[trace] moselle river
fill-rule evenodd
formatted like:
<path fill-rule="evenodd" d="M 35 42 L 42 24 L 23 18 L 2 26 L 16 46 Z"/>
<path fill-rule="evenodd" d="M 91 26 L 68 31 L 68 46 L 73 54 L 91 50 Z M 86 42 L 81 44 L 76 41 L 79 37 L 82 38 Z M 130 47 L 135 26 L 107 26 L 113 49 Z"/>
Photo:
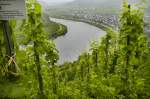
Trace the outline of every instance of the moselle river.
<path fill-rule="evenodd" d="M 100 38 L 104 36 L 106 33 L 106 32 L 94 26 L 90 25 L 86 23 L 73 21 L 71 20 L 58 19 L 54 18 L 50 18 L 50 20 L 55 22 L 60 23 L 67 26 L 68 31 L 66 35 L 59 37 L 56 39 L 54 41 L 59 52 L 59 56 L 60 58 L 58 62 L 58 64 L 63 64 L 65 62 L 72 62 L 77 60 L 80 55 L 84 52 L 89 50 L 90 48 L 90 46 L 93 40 L 94 41 L 100 40 Z"/>

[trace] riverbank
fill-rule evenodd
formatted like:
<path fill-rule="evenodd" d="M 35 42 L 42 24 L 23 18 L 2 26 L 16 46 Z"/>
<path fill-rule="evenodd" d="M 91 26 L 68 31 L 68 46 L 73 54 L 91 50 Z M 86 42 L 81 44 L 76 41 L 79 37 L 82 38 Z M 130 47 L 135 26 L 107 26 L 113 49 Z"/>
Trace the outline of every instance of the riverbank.
<path fill-rule="evenodd" d="M 114 27 L 110 27 L 99 22 L 97 22 L 89 20 L 80 19 L 69 16 L 66 17 L 62 16 L 51 16 L 59 19 L 61 19 L 70 20 L 79 22 L 83 22 L 88 24 L 99 28 L 105 31 L 109 28 L 113 28 Z"/>
<path fill-rule="evenodd" d="M 51 21 L 47 19 L 47 21 L 43 21 L 43 23 L 45 30 L 47 33 L 49 39 L 55 39 L 61 36 L 62 36 L 66 35 L 67 31 L 67 26 L 66 26 L 62 24 Z M 20 32 L 23 22 L 24 21 L 16 21 L 16 25 L 17 24 L 14 30 L 17 42 L 20 42 L 21 44 L 22 39 L 26 36 L 21 32 Z"/>
<path fill-rule="evenodd" d="M 48 24 L 45 24 L 45 28 L 48 33 L 49 33 L 49 38 L 56 39 L 57 37 L 65 35 L 67 32 L 67 27 L 65 25 L 51 21 L 50 20 Z"/>

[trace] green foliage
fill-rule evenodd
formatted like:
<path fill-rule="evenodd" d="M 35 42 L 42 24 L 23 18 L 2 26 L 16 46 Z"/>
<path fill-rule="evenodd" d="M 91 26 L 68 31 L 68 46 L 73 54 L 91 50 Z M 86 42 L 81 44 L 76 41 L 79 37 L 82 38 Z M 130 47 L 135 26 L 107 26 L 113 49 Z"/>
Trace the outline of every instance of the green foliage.
<path fill-rule="evenodd" d="M 86 52 L 81 55 L 78 60 L 72 63 L 65 63 L 59 66 L 56 64 L 58 59 L 59 59 L 58 52 L 53 41 L 49 40 L 49 34 L 45 32 L 44 26 L 41 17 L 41 8 L 39 4 L 34 0 L 27 0 L 27 4 L 28 18 L 20 23 L 22 23 L 21 27 L 17 30 L 18 34 L 16 35 L 22 36 L 23 40 L 15 45 L 20 46 L 16 48 L 16 56 L 17 64 L 20 68 L 22 72 L 18 78 L 14 80 L 10 79 L 6 79 L 5 75 L 0 77 L 0 98 L 9 99 L 150 99 L 150 90 L 149 92 L 150 87 L 149 82 L 150 84 L 150 50 L 148 46 L 148 41 L 144 33 L 144 18 L 143 8 L 136 6 L 130 6 L 125 2 L 123 6 L 122 12 L 120 16 L 120 24 L 119 31 L 114 31 L 108 28 L 106 36 L 103 37 L 100 42 L 94 42 L 91 44 L 91 48 L 89 52 Z M 0 75 L 3 75 L 5 64 L 4 66 L 5 52 L 2 27 L 0 25 Z M 12 22 L 10 26 L 15 26 L 16 22 Z"/>
<path fill-rule="evenodd" d="M 54 38 L 53 39 L 58 37 L 61 36 L 65 35 L 67 32 L 67 27 L 66 26 L 59 23 L 56 23 L 52 21 L 49 21 L 49 23 L 43 22 L 45 23 L 44 27 L 45 25 L 47 32 L 51 33 L 49 35 L 50 38 Z M 48 18 L 49 20 L 49 17 Z"/>

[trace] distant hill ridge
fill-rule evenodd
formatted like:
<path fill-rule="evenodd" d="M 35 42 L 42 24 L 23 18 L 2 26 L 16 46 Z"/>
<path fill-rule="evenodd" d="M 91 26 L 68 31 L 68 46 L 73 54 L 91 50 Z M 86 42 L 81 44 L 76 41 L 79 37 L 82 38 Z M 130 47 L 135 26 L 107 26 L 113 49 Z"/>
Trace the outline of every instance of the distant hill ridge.
<path fill-rule="evenodd" d="M 68 3 L 65 5 L 72 6 L 84 6 L 82 7 L 86 6 L 93 7 L 91 6 L 96 7 L 105 7 L 103 8 L 108 7 L 110 7 L 119 8 L 121 4 L 122 1 L 120 0 L 75 0 L 75 1 Z"/>
<path fill-rule="evenodd" d="M 107 8 L 111 8 L 120 9 L 121 7 L 121 3 L 122 5 L 123 0 L 75 0 L 75 1 L 67 3 L 62 6 L 67 7 L 94 7 Z M 148 4 L 147 2 L 148 6 L 147 12 L 150 16 L 150 0 L 148 0 Z M 131 4 L 132 3 L 138 3 L 142 0 L 129 0 Z"/>
<path fill-rule="evenodd" d="M 120 8 L 121 4 L 122 4 L 123 0 L 73 0 L 75 1 L 65 4 L 67 6 L 79 6 L 84 7 L 86 6 L 93 7 L 91 6 L 96 7 L 100 7 L 104 8 L 111 7 L 116 8 Z M 128 0 L 132 3 L 133 3 L 141 1 L 142 0 Z M 148 4 L 150 7 L 150 0 L 148 0 Z"/>

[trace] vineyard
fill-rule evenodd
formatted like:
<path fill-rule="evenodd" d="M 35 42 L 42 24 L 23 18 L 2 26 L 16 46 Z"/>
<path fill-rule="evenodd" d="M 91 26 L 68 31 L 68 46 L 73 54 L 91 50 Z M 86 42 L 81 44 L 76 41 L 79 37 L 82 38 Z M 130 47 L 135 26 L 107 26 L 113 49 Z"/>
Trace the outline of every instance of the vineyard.
<path fill-rule="evenodd" d="M 52 35 L 55 37 L 61 36 L 66 31 L 66 27 L 61 24 L 52 23 L 46 27 L 51 28 L 55 28 L 55 26 L 60 27 L 60 32 L 55 30 L 46 31 L 44 23 L 42 20 L 42 9 L 40 4 L 35 0 L 26 0 L 27 18 L 23 20 L 19 21 L 14 20 L 6 21 L 0 21 L 0 99 L 150 99 L 150 50 L 148 44 L 149 40 L 144 30 L 145 23 L 144 20 L 144 7 L 139 5 L 129 5 L 127 1 L 123 3 L 122 10 L 120 14 L 119 23 L 119 27 L 118 31 L 108 28 L 105 36 L 98 41 L 93 41 L 91 45 L 90 51 L 82 53 L 79 57 L 77 61 L 71 62 L 67 62 L 63 64 L 59 65 L 57 63 L 59 59 L 59 52 L 56 48 L 56 46 L 51 36 Z M 51 34 L 55 31 L 57 34 Z"/>

